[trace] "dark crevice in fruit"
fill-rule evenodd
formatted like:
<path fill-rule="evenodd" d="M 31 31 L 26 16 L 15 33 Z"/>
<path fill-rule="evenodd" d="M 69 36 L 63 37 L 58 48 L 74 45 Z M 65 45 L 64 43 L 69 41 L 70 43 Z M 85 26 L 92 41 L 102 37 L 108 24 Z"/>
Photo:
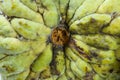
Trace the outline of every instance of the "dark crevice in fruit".
<path fill-rule="evenodd" d="M 42 13 L 40 13 L 42 17 L 44 24 L 44 25 L 48 27 L 46 24 L 45 20 L 43 14 L 44 16 L 44 12 Z"/>
<path fill-rule="evenodd" d="M 66 20 L 67 22 L 68 12 L 69 8 L 70 0 L 69 0 L 67 4 L 66 11 L 65 16 L 66 14 L 65 23 L 67 23 Z"/>
<path fill-rule="evenodd" d="M 111 13 L 111 19 L 109 23 L 105 24 L 102 26 L 101 25 L 100 33 L 104 33 L 102 31 L 105 27 L 110 26 L 111 22 L 117 17 L 120 15 L 116 12 L 112 12 L 114 13 Z"/>
<path fill-rule="evenodd" d="M 101 6 L 106 0 L 104 0 L 97 8 L 95 12 L 93 13 L 97 13 L 98 10 Z"/>
<path fill-rule="evenodd" d="M 37 11 L 42 17 L 44 25 L 48 27 L 46 24 L 44 17 L 45 10 L 48 11 L 47 7 L 42 3 L 41 2 L 39 3 L 35 0 L 35 1 L 37 5 Z M 43 9 L 43 12 L 40 12 L 39 9 Z"/>
<path fill-rule="evenodd" d="M 104 50 L 105 51 L 109 50 L 109 46 L 106 45 L 105 47 L 97 46 L 99 45 L 95 44 L 86 43 L 88 46 L 96 48 L 100 50 Z M 83 40 L 83 42 L 84 42 L 84 41 Z"/>
<path fill-rule="evenodd" d="M 60 14 L 60 15 L 63 21 L 65 22 L 66 21 L 66 17 L 68 6 L 70 0 L 66 0 L 67 2 L 63 9 L 63 12 L 65 10 L 65 12 L 62 13 L 61 11 Z M 62 4 L 63 5 L 61 2 L 63 1 L 60 1 L 60 8 Z"/>
<path fill-rule="evenodd" d="M 19 0 L 20 2 L 21 3 L 28 8 L 33 11 L 34 11 L 34 10 L 26 5 L 23 1 Z M 35 2 L 37 1 L 35 0 L 30 0 L 31 2 Z M 36 3 L 36 4 L 37 4 L 38 3 Z M 37 10 L 36 11 L 37 13 Z"/>
<path fill-rule="evenodd" d="M 70 23 L 71 20 L 73 19 L 76 12 L 79 8 L 84 2 L 84 0 L 81 5 L 76 8 L 72 16 L 68 21 L 67 23 Z M 71 25 L 73 23 L 69 24 Z"/>
<path fill-rule="evenodd" d="M 0 60 L 2 60 L 8 56 L 8 55 L 3 56 L 5 57 L 0 58 Z"/>
<path fill-rule="evenodd" d="M 59 54 L 57 52 L 63 49 L 59 48 L 53 47 L 52 49 L 53 53 L 53 57 L 51 62 L 50 65 L 51 69 L 51 73 L 54 75 L 59 75 L 61 74 L 57 71 L 56 67 L 57 63 L 55 59 L 57 58 L 55 57 Z"/>

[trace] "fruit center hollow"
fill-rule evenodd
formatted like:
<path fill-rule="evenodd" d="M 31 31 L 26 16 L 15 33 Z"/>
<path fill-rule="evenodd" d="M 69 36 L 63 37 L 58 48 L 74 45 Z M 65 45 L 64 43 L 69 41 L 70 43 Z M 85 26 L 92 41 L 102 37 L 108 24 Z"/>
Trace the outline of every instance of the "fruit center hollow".
<path fill-rule="evenodd" d="M 70 35 L 69 31 L 68 31 L 63 27 L 57 27 L 53 29 L 52 32 L 51 36 L 51 40 L 54 45 L 63 46 L 67 44 L 69 40 Z"/>

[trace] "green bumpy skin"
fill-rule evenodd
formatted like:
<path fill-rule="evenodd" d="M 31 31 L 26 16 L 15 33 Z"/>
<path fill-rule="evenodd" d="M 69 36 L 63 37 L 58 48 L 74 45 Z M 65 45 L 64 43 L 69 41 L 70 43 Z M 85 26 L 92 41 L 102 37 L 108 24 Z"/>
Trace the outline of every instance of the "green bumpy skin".
<path fill-rule="evenodd" d="M 31 0 L 22 0 L 20 1 L 31 9 L 35 11 L 37 11 L 37 5 L 34 0 L 33 1 Z"/>
<path fill-rule="evenodd" d="M 120 1 L 116 0 L 106 0 L 102 3 L 104 4 L 101 4 L 101 5 L 97 11 L 99 13 L 109 13 L 118 12 L 119 14 L 120 10 L 120 6 L 119 8 L 120 2 Z"/>
<path fill-rule="evenodd" d="M 16 37 L 17 35 L 17 34 L 11 26 L 11 25 L 4 16 L 0 15 L 0 35 L 2 35 L 6 37 Z"/>
<path fill-rule="evenodd" d="M 102 28 L 102 26 L 110 22 L 111 18 L 111 16 L 106 14 L 92 14 L 90 15 L 89 15 L 85 17 L 84 17 L 81 19 L 76 21 L 70 26 L 70 30 L 73 32 L 75 32 L 79 34 L 90 34 L 99 33 Z"/>
<path fill-rule="evenodd" d="M 56 27 L 59 22 L 59 16 L 56 6 L 52 0 L 37 0 L 38 4 L 40 7 L 39 6 L 39 11 L 43 16 L 44 24 L 48 26 L 49 27 Z"/>
<path fill-rule="evenodd" d="M 0 72 L 6 80 L 120 80 L 120 41 L 120 0 L 0 0 Z M 61 26 L 62 23 L 62 27 L 66 27 L 70 33 L 70 39 L 67 45 L 62 46 L 56 45 L 52 42 L 50 37 L 52 32 L 55 27 Z"/>
<path fill-rule="evenodd" d="M 23 4 L 18 0 L 4 0 L 4 1 L 0 3 L 0 8 L 3 12 L 9 16 L 13 16 L 25 18 L 33 21 L 43 23 L 43 20 L 41 15 L 36 12 L 33 11 Z"/>
<path fill-rule="evenodd" d="M 103 49 L 107 49 L 116 50 L 117 49 L 119 45 L 118 46 L 118 41 L 119 39 L 106 35 L 101 35 L 97 34 L 95 35 L 91 35 L 87 36 L 83 35 L 79 36 L 80 35 L 73 35 L 74 38 L 78 40 L 80 40 L 91 46 L 92 46 Z"/>
<path fill-rule="evenodd" d="M 59 75 L 63 75 L 65 70 L 65 62 L 64 55 L 63 51 L 59 51 L 55 54 L 57 54 L 55 59 L 56 65 L 55 64 L 57 72 Z"/>
<path fill-rule="evenodd" d="M 100 5 L 101 5 L 104 0 L 95 0 L 97 1 L 93 0 L 85 0 L 83 4 L 77 9 L 73 18 L 72 18 L 70 23 L 72 23 L 78 19 L 78 20 L 83 17 L 95 12 Z M 92 3 L 92 4 L 91 5 L 91 3 Z"/>
<path fill-rule="evenodd" d="M 39 37 L 45 36 L 49 34 L 50 34 L 50 29 L 48 28 L 44 25 L 40 23 L 29 21 L 31 20 L 19 19 L 16 18 L 12 20 L 11 23 L 13 27 L 19 34 L 28 39 L 37 39 Z"/>
<path fill-rule="evenodd" d="M 69 4 L 69 8 L 67 14 L 67 22 L 69 22 L 72 18 L 74 15 L 76 9 L 77 11 L 77 7 L 78 9 L 81 4 L 82 6 L 82 3 L 86 0 L 70 0 Z"/>
<path fill-rule="evenodd" d="M 120 26 L 119 28 L 120 22 L 120 17 L 115 18 L 113 21 L 112 21 L 110 25 L 104 28 L 103 27 L 103 32 L 109 34 L 114 35 L 118 35 L 119 37 L 120 33 Z"/>
<path fill-rule="evenodd" d="M 39 74 L 48 68 L 49 65 L 52 59 L 52 52 L 51 48 L 52 50 L 51 46 L 52 47 L 51 44 L 47 45 L 43 52 L 38 56 L 37 61 L 36 59 L 32 65 L 32 69 L 31 67 L 32 70 L 29 75 L 27 79 L 30 80 L 28 79 L 39 77 Z"/>
<path fill-rule="evenodd" d="M 6 38 L 0 37 L 0 54 L 4 54 L 13 55 L 22 53 L 30 50 L 30 47 L 28 43 L 24 42 L 21 41 L 15 38 Z"/>

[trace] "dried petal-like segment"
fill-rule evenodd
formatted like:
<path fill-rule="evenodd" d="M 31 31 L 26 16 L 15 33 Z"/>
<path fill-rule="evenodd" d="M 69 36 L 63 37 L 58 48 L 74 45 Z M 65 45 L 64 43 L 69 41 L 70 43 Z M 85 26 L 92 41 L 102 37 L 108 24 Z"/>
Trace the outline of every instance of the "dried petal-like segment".
<path fill-rule="evenodd" d="M 105 0 L 104 2 L 99 8 L 97 12 L 100 13 L 107 13 L 120 12 L 120 0 Z"/>
<path fill-rule="evenodd" d="M 97 14 L 92 14 L 85 17 L 81 19 L 74 22 L 70 27 L 70 31 L 80 34 L 89 34 L 100 33 L 101 30 L 103 26 L 109 23 L 111 19 L 111 16 L 106 14 L 99 14 L 95 13 Z"/>
<path fill-rule="evenodd" d="M 11 26 L 10 24 L 4 16 L 0 15 L 0 34 L 1 36 L 10 37 L 16 37 L 17 35 L 17 34 Z"/>
<path fill-rule="evenodd" d="M 72 23 L 76 20 L 88 15 L 92 13 L 96 12 L 97 8 L 102 4 L 104 0 L 95 0 L 97 1 L 93 0 L 85 0 L 83 4 L 77 9 L 72 20 L 71 19 L 71 23 Z"/>
<path fill-rule="evenodd" d="M 79 5 L 80 7 L 85 0 L 70 0 L 69 5 L 68 3 L 68 8 L 66 18 L 67 16 L 67 22 L 69 22 L 72 18 L 74 15 L 74 14 L 79 7 Z"/>
<path fill-rule="evenodd" d="M 98 47 L 96 48 L 103 49 L 109 49 L 113 50 L 117 49 L 119 45 L 118 44 L 118 39 L 108 35 L 104 35 L 96 34 L 94 35 L 80 35 L 82 36 L 78 35 L 73 35 L 74 39 L 80 40 L 91 46 Z"/>
<path fill-rule="evenodd" d="M 43 24 L 31 21 L 30 20 L 22 19 L 21 19 L 16 18 L 12 20 L 11 23 L 13 27 L 19 34 L 28 39 L 34 39 L 45 36 L 47 37 L 50 33 L 50 29 L 48 28 L 44 25 Z"/>
<path fill-rule="evenodd" d="M 104 28 L 103 27 L 103 32 L 109 34 L 115 35 L 119 35 L 120 37 L 120 17 L 118 17 L 114 19 L 110 24 L 110 25 Z"/>
<path fill-rule="evenodd" d="M 36 12 L 33 11 L 29 8 L 23 4 L 18 0 L 5 0 L 2 2 L 0 2 L 0 9 L 8 16 L 12 16 L 25 18 L 30 20 L 38 22 L 43 23 L 43 20 L 41 15 Z"/>
<path fill-rule="evenodd" d="M 9 54 L 7 55 L 14 54 L 12 55 L 16 54 L 19 54 L 29 50 L 30 49 L 30 45 L 15 38 L 6 38 L 0 37 L 0 53 L 3 54 L 1 53 L 5 54 Z"/>
<path fill-rule="evenodd" d="M 36 0 L 20 0 L 20 1 L 31 9 L 35 11 L 37 11 L 37 5 L 35 1 Z"/>
<path fill-rule="evenodd" d="M 39 4 L 40 6 L 39 10 L 40 12 L 43 16 L 44 21 L 45 25 L 47 25 L 49 27 L 53 27 L 57 26 L 57 25 L 59 22 L 59 14 L 56 7 L 55 2 L 54 4 L 53 0 L 37 0 L 41 3 Z M 41 11 L 41 9 L 42 9 L 42 10 Z"/>

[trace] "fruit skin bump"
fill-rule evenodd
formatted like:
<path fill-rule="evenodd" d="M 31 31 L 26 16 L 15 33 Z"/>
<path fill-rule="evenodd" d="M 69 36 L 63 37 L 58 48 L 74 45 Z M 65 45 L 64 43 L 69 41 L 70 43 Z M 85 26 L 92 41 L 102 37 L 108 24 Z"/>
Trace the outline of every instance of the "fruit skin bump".
<path fill-rule="evenodd" d="M 120 0 L 0 0 L 0 72 L 6 80 L 120 80 Z"/>

